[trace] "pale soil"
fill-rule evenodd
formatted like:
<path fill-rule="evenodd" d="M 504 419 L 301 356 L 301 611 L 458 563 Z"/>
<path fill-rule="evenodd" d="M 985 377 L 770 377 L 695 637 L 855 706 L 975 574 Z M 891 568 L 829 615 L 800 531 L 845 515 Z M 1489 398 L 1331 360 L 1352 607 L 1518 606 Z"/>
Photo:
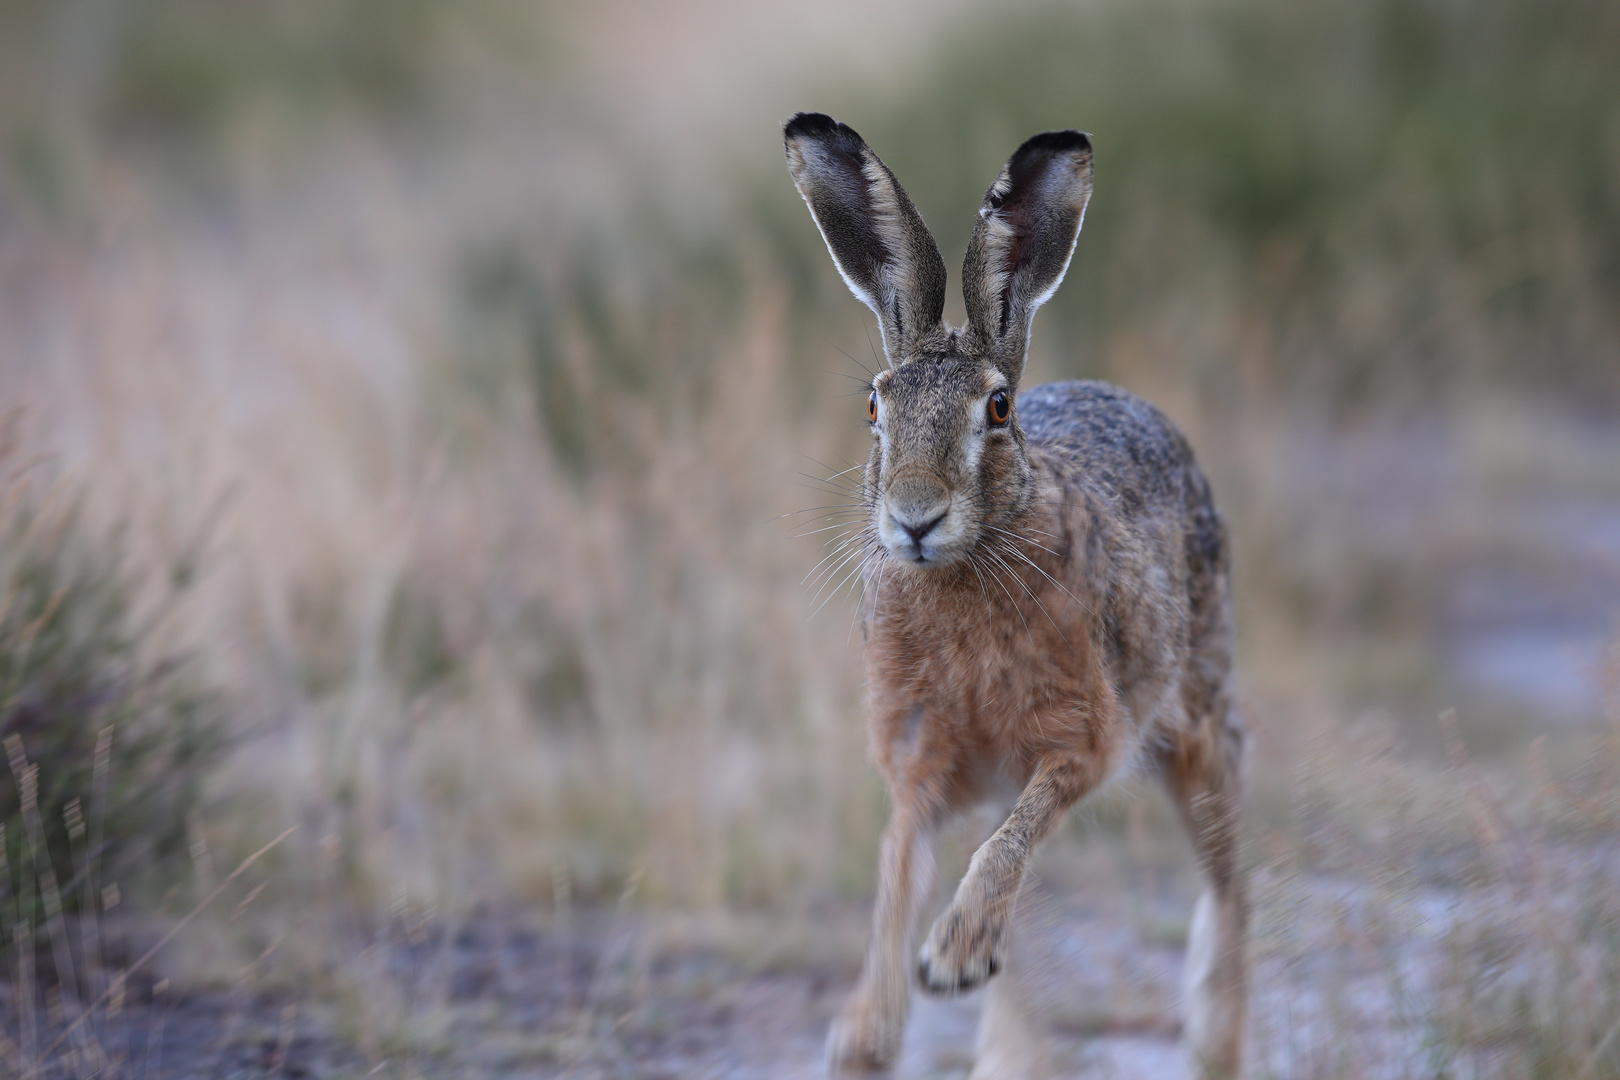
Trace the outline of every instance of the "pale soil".
<path fill-rule="evenodd" d="M 862 913 L 851 906 L 826 914 L 819 956 L 816 921 L 794 947 L 769 960 L 621 913 L 575 911 L 567 930 L 486 916 L 461 927 L 386 945 L 346 1001 L 318 1000 L 315 994 L 169 990 L 154 999 L 147 984 L 138 984 L 118 1018 L 97 1017 L 93 1033 L 114 1064 L 107 1074 L 157 1078 L 398 1076 L 403 1077 L 797 1078 L 819 1076 L 822 1035 L 855 974 L 848 956 Z M 1396 1077 L 1424 1075 L 1440 1044 L 1459 1076 L 1503 1075 L 1523 1033 L 1490 1027 L 1489 998 L 1571 976 L 1559 956 L 1564 945 L 1591 951 L 1592 968 L 1615 964 L 1598 937 L 1563 936 L 1588 898 L 1620 890 L 1620 846 L 1609 843 L 1540 851 L 1530 873 L 1492 873 L 1467 860 L 1427 880 L 1368 873 L 1257 874 L 1254 1013 L 1250 1040 L 1258 1075 Z M 1021 924 L 1022 956 L 1040 958 L 1026 984 L 1042 1000 L 1048 1074 L 1055 1077 L 1178 1077 L 1187 1065 L 1178 1039 L 1178 985 L 1185 906 L 1182 887 L 1083 887 L 1065 894 L 1039 883 L 1027 894 Z M 903 1077 L 964 1077 L 971 1064 L 979 994 L 945 1002 L 919 998 L 906 1040 Z M 0 996 L 7 1036 L 19 1036 L 17 1000 Z M 1454 1044 L 1457 1013 L 1479 1020 L 1481 1031 Z M 87 1075 L 58 1051 L 55 1075 Z M 370 998 L 369 1021 L 356 1022 L 357 1002 Z"/>

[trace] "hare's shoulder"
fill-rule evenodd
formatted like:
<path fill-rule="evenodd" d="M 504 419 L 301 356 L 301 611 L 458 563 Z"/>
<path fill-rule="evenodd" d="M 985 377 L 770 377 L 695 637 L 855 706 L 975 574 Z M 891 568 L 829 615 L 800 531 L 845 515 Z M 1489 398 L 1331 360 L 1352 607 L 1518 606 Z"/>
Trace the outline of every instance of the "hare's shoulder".
<path fill-rule="evenodd" d="M 1192 454 L 1184 437 L 1166 417 L 1145 400 L 1106 382 L 1088 380 L 1051 383 L 1033 387 L 1018 395 L 1019 419 L 1031 447 L 1051 452 L 1129 511 L 1145 504 L 1179 504 L 1185 496 L 1189 468 L 1193 466 Z"/>

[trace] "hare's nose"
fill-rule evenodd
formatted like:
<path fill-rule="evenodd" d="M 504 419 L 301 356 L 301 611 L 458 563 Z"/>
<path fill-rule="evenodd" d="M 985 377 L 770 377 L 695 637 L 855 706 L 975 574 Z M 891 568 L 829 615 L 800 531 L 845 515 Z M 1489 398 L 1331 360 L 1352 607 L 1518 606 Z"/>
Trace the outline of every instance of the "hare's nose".
<path fill-rule="evenodd" d="M 908 521 L 903 515 L 891 513 L 892 519 L 899 525 L 915 544 L 920 545 L 922 539 L 942 521 L 946 515 L 946 511 L 942 511 L 918 521 Z"/>
<path fill-rule="evenodd" d="M 909 537 L 913 546 L 920 555 L 922 540 L 947 517 L 951 505 L 950 490 L 932 476 L 917 472 L 898 475 L 886 496 L 887 512 L 891 524 Z"/>

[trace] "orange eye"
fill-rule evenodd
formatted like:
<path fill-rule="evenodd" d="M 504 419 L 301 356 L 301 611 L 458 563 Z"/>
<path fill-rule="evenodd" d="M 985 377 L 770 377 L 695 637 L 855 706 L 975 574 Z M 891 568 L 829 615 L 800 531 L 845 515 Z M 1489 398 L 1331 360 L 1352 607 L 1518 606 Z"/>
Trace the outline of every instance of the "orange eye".
<path fill-rule="evenodd" d="M 876 392 L 872 391 L 869 396 L 867 407 L 868 419 L 873 422 L 877 421 L 878 409 L 878 398 Z"/>
<path fill-rule="evenodd" d="M 988 418 L 991 423 L 996 426 L 1006 425 L 1010 417 L 1010 402 L 1006 391 L 999 391 L 990 397 L 987 410 Z"/>

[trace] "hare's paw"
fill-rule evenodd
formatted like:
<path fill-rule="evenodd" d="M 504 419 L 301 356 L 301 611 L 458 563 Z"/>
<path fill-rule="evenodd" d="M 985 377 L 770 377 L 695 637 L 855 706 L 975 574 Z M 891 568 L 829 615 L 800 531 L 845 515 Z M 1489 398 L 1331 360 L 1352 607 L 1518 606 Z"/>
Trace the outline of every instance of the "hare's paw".
<path fill-rule="evenodd" d="M 903 1032 L 903 1022 L 894 1022 L 857 992 L 845 1005 L 833 1022 L 826 1044 L 827 1067 L 830 1077 L 855 1077 L 887 1074 L 898 1058 Z"/>
<path fill-rule="evenodd" d="M 938 995 L 951 995 L 970 991 L 982 985 L 1003 967 L 1006 932 L 1005 919 L 982 910 L 974 911 L 954 901 L 936 920 L 920 953 L 918 967 L 919 982 L 926 991 Z"/>

